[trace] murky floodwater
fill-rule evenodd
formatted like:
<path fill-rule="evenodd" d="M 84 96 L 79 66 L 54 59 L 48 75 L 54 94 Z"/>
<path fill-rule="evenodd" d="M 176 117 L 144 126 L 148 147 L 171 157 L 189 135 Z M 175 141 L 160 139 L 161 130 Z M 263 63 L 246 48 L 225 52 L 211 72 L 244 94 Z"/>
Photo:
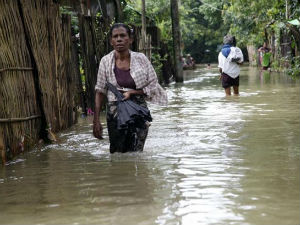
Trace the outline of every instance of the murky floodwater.
<path fill-rule="evenodd" d="M 300 186 L 299 179 L 300 159 L 299 109 L 300 101 L 300 84 L 286 76 L 275 73 L 260 72 L 255 68 L 243 67 L 240 82 L 240 97 L 224 97 L 224 92 L 220 85 L 216 68 L 210 70 L 200 69 L 186 73 L 184 85 L 171 84 L 167 89 L 170 103 L 168 107 L 150 106 L 154 119 L 143 153 L 109 154 L 109 145 L 106 131 L 104 141 L 95 140 L 91 132 L 91 118 L 81 119 L 76 126 L 60 134 L 58 143 L 22 155 L 5 167 L 0 169 L 0 224 L 69 224 L 146 225 L 159 224 L 163 225 L 224 224 L 288 224 L 295 225 L 300 223 Z"/>

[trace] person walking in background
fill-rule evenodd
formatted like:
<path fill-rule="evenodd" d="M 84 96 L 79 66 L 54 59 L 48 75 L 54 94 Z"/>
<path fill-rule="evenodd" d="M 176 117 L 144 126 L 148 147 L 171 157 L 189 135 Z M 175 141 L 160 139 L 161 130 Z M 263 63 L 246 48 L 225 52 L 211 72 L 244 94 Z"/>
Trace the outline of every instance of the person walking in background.
<path fill-rule="evenodd" d="M 186 61 L 186 60 L 182 55 L 181 57 L 181 62 L 182 68 L 186 67 L 187 66 Z"/>
<path fill-rule="evenodd" d="M 218 65 L 220 73 L 220 78 L 222 82 L 222 86 L 225 90 L 226 96 L 230 96 L 231 94 L 231 86 L 233 87 L 234 95 L 238 95 L 239 93 L 239 80 L 240 70 L 239 65 L 241 65 L 242 64 L 244 60 L 242 52 L 240 48 L 236 47 L 236 41 L 235 37 L 230 35 L 226 35 L 223 39 L 223 44 L 224 44 L 221 51 L 218 56 Z"/>
<path fill-rule="evenodd" d="M 265 70 L 269 69 L 270 65 L 271 53 L 271 49 L 267 47 L 267 42 L 264 42 L 263 46 L 258 49 L 260 62 L 261 65 L 263 70 Z"/>
<path fill-rule="evenodd" d="M 123 95 L 125 100 L 129 99 L 141 106 L 148 108 L 145 100 L 162 105 L 167 105 L 167 95 L 163 88 L 158 83 L 157 76 L 153 67 L 145 55 L 141 53 L 131 51 L 129 48 L 133 40 L 130 28 L 126 25 L 122 23 L 115 23 L 110 30 L 110 42 L 114 50 L 102 58 L 100 62 L 95 89 L 96 90 L 95 101 L 95 108 L 93 124 L 93 133 L 96 138 L 102 139 L 103 129 L 99 118 L 100 110 L 104 101 L 105 96 L 107 95 L 107 107 L 106 114 L 108 132 L 110 144 L 110 153 L 119 152 L 142 151 L 145 143 L 146 138 L 148 133 L 149 123 L 145 123 L 142 128 L 130 129 L 118 129 L 117 97 L 108 89 L 108 82 L 116 87 Z"/>

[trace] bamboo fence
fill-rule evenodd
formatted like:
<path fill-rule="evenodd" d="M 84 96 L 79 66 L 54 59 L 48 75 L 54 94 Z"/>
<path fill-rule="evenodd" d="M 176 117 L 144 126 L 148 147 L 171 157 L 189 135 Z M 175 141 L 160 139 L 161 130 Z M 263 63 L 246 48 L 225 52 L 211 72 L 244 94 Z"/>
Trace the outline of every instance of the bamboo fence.
<path fill-rule="evenodd" d="M 64 49 L 64 57 L 63 61 L 66 66 L 65 72 L 66 74 L 66 79 L 62 80 L 62 84 L 67 87 L 66 98 L 67 102 L 66 103 L 67 109 L 66 107 L 67 113 L 66 117 L 68 120 L 67 127 L 71 126 L 75 123 L 77 123 L 77 111 L 76 106 L 78 105 L 76 102 L 76 96 L 78 95 L 78 91 L 76 91 L 77 83 L 78 76 L 77 71 L 79 72 L 79 64 L 77 60 L 74 60 L 74 56 L 72 52 L 73 48 L 73 42 L 71 28 L 71 16 L 66 14 L 62 16 L 62 41 Z"/>
<path fill-rule="evenodd" d="M 79 57 L 79 40 L 76 36 L 74 31 L 72 28 L 72 61 L 75 66 L 72 66 L 72 72 L 70 73 L 74 74 L 75 78 L 76 94 L 75 98 L 75 102 L 76 106 L 80 106 L 84 115 L 87 115 L 87 110 L 85 93 L 83 89 L 83 83 L 81 78 L 80 69 L 79 71 L 80 66 Z"/>
<path fill-rule="evenodd" d="M 51 127 L 52 131 L 58 131 L 68 127 L 76 121 L 75 117 L 74 92 L 70 90 L 74 89 L 74 80 L 72 76 L 70 67 L 72 66 L 71 57 L 71 31 L 70 18 L 67 17 L 62 21 L 59 14 L 59 5 L 49 0 L 20 0 L 22 7 L 26 32 L 29 37 L 30 46 L 32 50 L 35 62 L 37 66 L 39 81 L 39 85 L 42 95 L 42 103 L 48 127 Z"/>
<path fill-rule="evenodd" d="M 71 126 L 77 121 L 76 115 L 75 96 L 75 74 L 71 73 L 73 64 L 72 60 L 72 54 L 71 50 L 72 45 L 71 26 L 71 17 L 68 15 L 62 15 L 62 18 L 60 18 L 58 7 L 54 12 L 53 18 L 55 18 L 54 31 L 55 31 L 54 40 L 56 44 L 55 64 L 52 66 L 57 67 L 56 71 L 57 89 L 57 98 L 59 109 L 59 129 L 61 130 Z M 75 63 L 74 66 L 78 66 Z"/>
<path fill-rule="evenodd" d="M 21 4 L 21 11 L 25 28 L 25 32 L 28 38 L 29 43 L 34 59 L 38 75 L 39 87 L 41 94 L 41 101 L 42 107 L 48 126 L 54 131 L 59 131 L 59 120 L 60 114 L 58 110 L 57 93 L 56 89 L 57 83 L 56 76 L 57 72 L 56 67 L 52 66 L 55 62 L 56 49 L 55 42 L 52 37 L 53 23 L 50 19 L 52 16 L 53 5 L 52 1 L 32 0 L 19 0 Z"/>
<path fill-rule="evenodd" d="M 10 159 L 38 141 L 38 139 L 47 135 L 46 130 L 55 132 L 66 128 L 77 122 L 76 112 L 75 95 L 75 79 L 72 67 L 78 67 L 78 64 L 74 64 L 72 60 L 71 17 L 65 15 L 61 17 L 59 13 L 59 5 L 50 0 L 0 0 L 0 104 L 0 151 L 2 160 Z"/>
<path fill-rule="evenodd" d="M 17 1 L 5 0 L 1 0 L 0 5 L 0 93 L 0 149 L 3 162 L 7 159 L 11 158 L 21 152 L 38 139 L 41 125 L 41 112 L 37 102 L 37 93 L 35 87 L 36 78 L 35 76 L 29 49 L 27 47 L 22 21 L 18 8 Z"/>
<path fill-rule="evenodd" d="M 96 51 L 94 24 L 92 17 L 79 14 L 78 18 L 79 18 L 80 37 L 81 53 L 82 53 L 83 65 L 85 76 L 85 85 L 86 93 L 87 107 L 93 109 L 94 109 L 94 105 L 95 93 L 94 89 L 96 84 L 98 67 L 98 61 Z"/>

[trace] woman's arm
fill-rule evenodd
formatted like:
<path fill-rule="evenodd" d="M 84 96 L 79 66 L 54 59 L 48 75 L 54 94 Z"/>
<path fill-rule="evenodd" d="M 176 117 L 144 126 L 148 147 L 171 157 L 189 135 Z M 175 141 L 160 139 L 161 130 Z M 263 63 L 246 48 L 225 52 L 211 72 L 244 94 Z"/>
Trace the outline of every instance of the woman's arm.
<path fill-rule="evenodd" d="M 106 72 L 105 68 L 107 67 L 105 61 L 105 59 L 107 58 L 103 57 L 100 62 L 98 72 L 97 78 L 97 82 L 95 88 L 96 92 L 95 95 L 95 104 L 93 124 L 93 133 L 95 137 L 99 139 L 103 139 L 102 134 L 103 136 L 103 129 L 101 123 L 99 119 L 100 111 L 102 107 L 104 101 L 106 90 Z"/>
<path fill-rule="evenodd" d="M 95 109 L 93 123 L 93 133 L 95 137 L 99 139 L 103 139 L 103 129 L 100 120 L 99 115 L 100 117 L 100 111 L 103 104 L 105 95 L 104 94 L 100 92 L 96 92 L 95 99 Z"/>
<path fill-rule="evenodd" d="M 139 54 L 140 58 L 139 58 L 143 72 L 138 74 L 136 74 L 136 78 L 141 80 L 142 85 L 140 85 L 141 90 L 136 90 L 139 91 L 143 91 L 138 93 L 143 93 L 145 97 L 145 100 L 149 101 L 152 103 L 160 105 L 167 105 L 168 101 L 167 94 L 165 90 L 159 85 L 157 76 L 155 71 L 151 63 L 144 54 Z"/>
<path fill-rule="evenodd" d="M 143 87 L 142 92 L 148 97 L 146 98 L 151 98 L 157 87 L 158 81 L 157 75 L 151 63 L 145 55 L 142 56 L 144 56 L 143 58 L 144 62 L 146 65 L 147 78 L 148 84 L 147 86 Z"/>
<path fill-rule="evenodd" d="M 123 100 L 125 100 L 129 99 L 131 95 L 144 95 L 144 94 L 143 90 L 139 89 L 140 90 L 131 90 L 123 93 L 124 97 Z"/>

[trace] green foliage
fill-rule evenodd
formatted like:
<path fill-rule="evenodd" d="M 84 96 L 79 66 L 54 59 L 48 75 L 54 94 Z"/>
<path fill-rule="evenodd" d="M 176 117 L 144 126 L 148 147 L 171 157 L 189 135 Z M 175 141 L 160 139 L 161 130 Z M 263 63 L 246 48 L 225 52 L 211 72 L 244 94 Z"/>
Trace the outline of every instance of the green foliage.
<path fill-rule="evenodd" d="M 281 69 L 280 64 L 280 60 L 276 59 L 275 58 L 272 62 L 272 68 L 276 71 L 280 71 Z"/>
<path fill-rule="evenodd" d="M 200 1 L 187 0 L 181 1 L 180 10 L 180 19 L 183 47 L 183 55 L 190 53 L 197 62 L 211 62 L 217 60 L 217 54 L 218 47 L 221 43 L 225 28 L 222 23 L 222 15 L 221 10 L 214 10 L 209 7 L 202 7 L 202 3 Z M 172 51 L 172 26 L 170 8 L 170 1 L 160 0 L 153 0 L 149 1 L 146 1 L 146 8 L 147 24 L 155 24 L 160 30 L 161 40 L 168 45 L 171 53 Z M 141 24 L 141 0 L 128 0 L 124 12 L 127 23 L 131 23 L 137 25 Z M 215 7 L 219 7 L 223 5 L 216 0 L 215 1 Z"/>
<path fill-rule="evenodd" d="M 78 25 L 79 23 L 77 14 L 73 11 L 71 7 L 65 6 L 60 6 L 60 14 L 67 14 L 71 16 L 71 25 L 74 30 L 75 34 L 78 34 L 79 32 L 79 27 Z"/>
<path fill-rule="evenodd" d="M 274 33 L 276 37 L 276 46 L 280 46 L 280 37 L 283 30 L 288 31 L 289 27 L 286 24 L 291 20 L 300 18 L 300 2 L 297 0 L 289 0 L 285 1 L 275 0 L 259 0 L 255 1 L 251 0 L 201 0 L 199 1 L 189 0 L 180 1 L 180 22 L 183 46 L 183 55 L 190 53 L 197 62 L 212 62 L 217 61 L 218 52 L 222 44 L 223 36 L 229 33 L 236 36 L 238 46 L 244 48 L 248 45 L 261 46 L 264 41 L 267 37 L 267 33 Z M 170 1 L 162 0 L 150 0 L 146 2 L 146 14 L 148 19 L 148 23 L 154 23 L 160 28 L 162 41 L 168 44 L 171 51 L 172 47 L 172 26 L 170 12 Z M 131 9 L 125 9 L 127 20 L 134 24 L 141 24 L 141 0 L 126 0 Z M 295 48 L 296 44 L 295 39 L 292 39 L 292 48 Z M 277 47 L 276 56 L 282 54 Z M 295 59 L 293 65 L 297 65 L 297 59 Z M 287 8 L 288 16 L 286 13 L 286 2 L 288 3 Z M 274 58 L 272 66 L 276 65 Z M 135 13 L 132 9 L 136 10 Z"/>
<path fill-rule="evenodd" d="M 67 14 L 72 15 L 72 12 L 71 7 L 65 6 L 60 6 L 59 9 L 60 13 L 63 14 Z"/>
<path fill-rule="evenodd" d="M 162 20 L 161 22 L 157 24 L 157 25 L 160 30 L 161 37 L 162 41 L 163 41 L 170 44 L 171 46 L 172 40 L 172 30 L 170 29 L 172 25 L 171 22 L 171 20 Z"/>
<path fill-rule="evenodd" d="M 275 27 L 279 24 L 284 26 L 287 21 L 286 16 L 286 1 L 272 0 L 259 0 L 255 1 L 249 0 L 233 0 L 225 5 L 224 10 L 224 23 L 230 25 L 230 30 L 229 32 L 235 35 L 239 41 L 239 44 L 245 45 L 250 43 L 258 46 L 258 45 L 262 44 L 265 37 L 265 31 L 266 31 Z M 295 0 L 288 0 L 288 8 L 289 18 L 299 18 L 300 14 L 300 5 L 299 1 Z"/>
<path fill-rule="evenodd" d="M 169 1 L 161 0 L 152 0 L 150 1 L 146 1 L 146 20 L 148 25 L 155 25 L 159 27 L 161 31 L 162 40 L 167 41 L 171 40 L 171 36 L 172 32 L 171 28 L 170 9 L 170 3 Z M 136 25 L 141 26 L 141 0 L 128 0 L 127 3 L 126 7 L 124 9 L 124 15 L 126 23 L 132 24 Z"/>
<path fill-rule="evenodd" d="M 141 26 L 141 16 L 140 12 L 136 10 L 136 9 L 132 7 L 128 4 L 124 7 L 123 13 L 124 15 L 124 22 L 125 20 L 127 24 L 133 24 L 137 26 Z"/>
<path fill-rule="evenodd" d="M 182 38 L 184 45 L 184 54 L 190 53 L 195 60 L 199 63 L 201 62 L 205 63 L 217 61 L 217 57 L 219 48 L 218 46 L 223 43 L 222 42 L 225 27 L 222 20 L 222 11 L 218 8 L 222 7 L 222 1 L 218 1 L 214 0 L 206 4 L 204 1 L 193 1 L 190 0 L 186 1 L 182 1 L 181 12 L 181 20 Z"/>
<path fill-rule="evenodd" d="M 166 55 L 163 57 L 160 56 L 160 54 L 154 52 L 154 53 L 151 54 L 151 62 L 153 66 L 158 77 L 160 84 L 163 80 L 162 67 L 163 66 L 162 61 L 165 60 L 166 60 Z"/>
<path fill-rule="evenodd" d="M 289 72 L 287 73 L 293 77 L 299 77 L 300 75 L 300 56 L 296 56 L 298 57 L 294 57 L 293 60 L 293 64 L 291 65 L 294 65 L 290 68 L 289 68 L 287 72 Z"/>

